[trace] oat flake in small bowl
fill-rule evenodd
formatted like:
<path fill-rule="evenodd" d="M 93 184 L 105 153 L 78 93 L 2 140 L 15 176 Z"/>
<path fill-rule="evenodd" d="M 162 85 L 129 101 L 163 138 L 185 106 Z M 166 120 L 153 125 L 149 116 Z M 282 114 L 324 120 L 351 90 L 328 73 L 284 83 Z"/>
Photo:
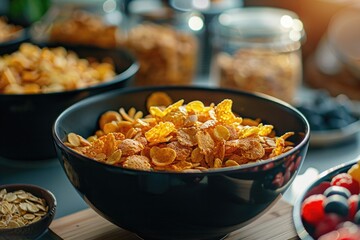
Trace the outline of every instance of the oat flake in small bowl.
<path fill-rule="evenodd" d="M 47 190 L 46 190 L 34 185 L 18 184 L 14 184 L 12 185 L 6 185 L 0 186 L 0 235 L 12 238 L 26 237 L 29 238 L 35 238 L 41 235 L 45 231 L 52 221 L 55 214 L 56 204 L 56 200 L 53 194 Z"/>

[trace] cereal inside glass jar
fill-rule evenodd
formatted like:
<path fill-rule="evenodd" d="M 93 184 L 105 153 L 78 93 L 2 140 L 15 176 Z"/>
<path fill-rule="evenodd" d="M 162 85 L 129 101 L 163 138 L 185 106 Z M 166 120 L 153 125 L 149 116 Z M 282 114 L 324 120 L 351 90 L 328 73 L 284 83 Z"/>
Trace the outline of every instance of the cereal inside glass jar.
<path fill-rule="evenodd" d="M 235 9 L 227 11 L 222 14 L 212 23 L 213 37 L 212 41 L 213 49 L 213 54 L 211 76 L 217 86 L 232 88 L 253 92 L 261 92 L 278 98 L 290 103 L 294 101 L 299 87 L 302 81 L 302 70 L 301 43 L 304 37 L 304 33 L 302 24 L 295 14 L 287 10 L 272 8 L 255 7 L 253 8 Z"/>
<path fill-rule="evenodd" d="M 127 35 L 127 39 L 122 42 L 122 45 L 131 51 L 140 63 L 140 67 L 139 71 L 135 77 L 135 85 L 186 85 L 191 84 L 196 73 L 198 61 L 198 39 L 195 32 L 190 29 L 187 24 L 189 14 L 177 12 L 169 7 L 161 4 L 157 1 L 148 1 L 135 0 L 130 6 L 130 27 Z"/>

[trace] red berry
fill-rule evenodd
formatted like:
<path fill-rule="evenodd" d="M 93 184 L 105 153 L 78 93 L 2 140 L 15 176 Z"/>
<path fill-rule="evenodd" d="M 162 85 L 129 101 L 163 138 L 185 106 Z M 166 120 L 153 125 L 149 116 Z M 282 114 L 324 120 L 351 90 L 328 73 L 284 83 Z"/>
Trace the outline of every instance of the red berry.
<path fill-rule="evenodd" d="M 325 214 L 323 204 L 326 199 L 325 195 L 320 194 L 316 194 L 306 198 L 302 204 L 301 213 L 301 215 L 304 221 L 314 226 L 316 225 L 324 218 Z"/>
<path fill-rule="evenodd" d="M 359 240 L 360 238 L 360 230 L 358 226 L 355 223 L 347 221 L 346 222 L 339 224 L 337 231 L 338 231 L 339 235 L 340 236 L 336 239 L 343 240 Z"/>
<path fill-rule="evenodd" d="M 325 234 L 318 238 L 318 240 L 332 240 L 336 239 L 337 240 L 339 236 L 338 230 L 337 232 L 336 230 Z"/>
<path fill-rule="evenodd" d="M 352 195 L 348 200 L 349 207 L 349 211 L 348 220 L 353 221 L 354 219 L 354 217 L 358 210 L 359 196 L 360 195 Z"/>
<path fill-rule="evenodd" d="M 352 178 L 352 176 L 347 173 L 342 173 L 338 174 L 332 178 L 331 185 L 336 186 L 341 186 L 347 188 L 351 193 L 352 194 L 359 194 L 360 188 L 359 184 L 356 180 Z"/>
<path fill-rule="evenodd" d="M 317 194 L 323 194 L 327 188 L 331 186 L 330 183 L 331 182 L 325 181 L 323 182 L 322 182 L 316 186 L 311 189 L 306 195 L 306 197 Z"/>
<path fill-rule="evenodd" d="M 339 215 L 331 213 L 324 216 L 324 217 L 316 226 L 314 234 L 315 238 L 318 238 L 323 235 L 336 229 L 337 227 L 343 220 Z"/>

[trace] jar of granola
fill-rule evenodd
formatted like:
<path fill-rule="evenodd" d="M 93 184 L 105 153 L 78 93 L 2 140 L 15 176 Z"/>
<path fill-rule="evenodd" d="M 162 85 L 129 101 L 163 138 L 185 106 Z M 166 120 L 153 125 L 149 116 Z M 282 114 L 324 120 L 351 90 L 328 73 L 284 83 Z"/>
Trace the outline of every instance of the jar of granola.
<path fill-rule="evenodd" d="M 175 10 L 164 3 L 164 1 L 150 0 L 133 0 L 129 6 L 129 28 L 126 40 L 122 44 L 134 54 L 140 64 L 140 68 L 135 78 L 134 85 L 187 85 L 191 84 L 196 73 L 198 62 L 198 39 L 197 34 L 201 33 L 202 23 L 201 17 L 195 13 L 181 12 Z M 194 27 L 191 24 L 194 19 L 198 21 L 198 25 Z"/>
<path fill-rule="evenodd" d="M 212 48 L 213 52 L 211 72 L 211 77 L 219 87 L 236 88 L 241 90 L 264 93 L 279 98 L 292 104 L 302 81 L 302 66 L 301 45 L 305 35 L 302 23 L 294 12 L 283 9 L 264 7 L 244 7 L 246 8 L 228 10 L 219 15 L 212 23 Z"/>
<path fill-rule="evenodd" d="M 123 31 L 126 27 L 126 18 L 124 13 L 122 1 L 108 0 L 51 0 L 51 4 L 49 9 L 43 17 L 39 21 L 35 23 L 31 29 L 31 36 L 34 41 L 42 43 L 49 42 L 76 45 L 84 45 L 108 48 L 113 48 L 118 46 L 122 36 L 124 35 Z"/>

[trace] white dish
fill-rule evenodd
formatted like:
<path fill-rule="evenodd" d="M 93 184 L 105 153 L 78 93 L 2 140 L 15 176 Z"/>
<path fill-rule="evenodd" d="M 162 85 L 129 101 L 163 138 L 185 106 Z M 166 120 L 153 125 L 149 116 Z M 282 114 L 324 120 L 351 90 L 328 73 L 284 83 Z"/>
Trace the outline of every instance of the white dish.
<path fill-rule="evenodd" d="M 310 140 L 310 146 L 313 147 L 326 147 L 332 145 L 339 144 L 343 142 L 347 141 L 353 138 L 355 139 L 357 134 L 360 132 L 360 120 L 359 117 L 357 121 L 352 123 L 347 126 L 340 129 L 334 129 L 322 131 L 311 131 Z"/>

